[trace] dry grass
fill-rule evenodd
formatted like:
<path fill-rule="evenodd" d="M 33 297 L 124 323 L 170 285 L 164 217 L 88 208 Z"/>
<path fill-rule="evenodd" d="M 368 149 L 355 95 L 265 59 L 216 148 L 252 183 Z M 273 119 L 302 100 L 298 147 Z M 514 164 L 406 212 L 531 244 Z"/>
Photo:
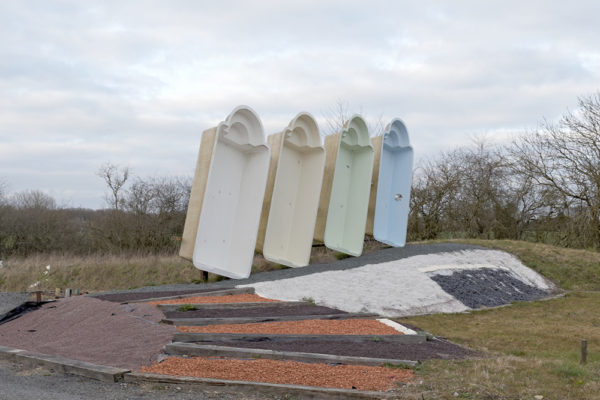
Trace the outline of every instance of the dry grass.
<path fill-rule="evenodd" d="M 459 240 L 469 243 L 507 251 L 516 255 L 526 264 L 565 288 L 575 290 L 564 297 L 547 301 L 514 304 L 508 307 L 457 314 L 442 314 L 405 318 L 398 321 L 416 325 L 434 334 L 486 353 L 489 357 L 476 360 L 458 361 L 428 361 L 419 368 L 417 383 L 406 387 L 406 397 L 414 399 L 532 399 L 539 394 L 546 399 L 600 399 L 600 292 L 592 291 L 600 288 L 600 254 L 595 251 L 566 249 L 548 245 L 511 241 Z M 584 338 L 588 340 L 588 365 L 579 366 L 580 341 Z"/>
<path fill-rule="evenodd" d="M 402 399 L 461 399 L 504 400 L 535 399 L 535 396 L 543 396 L 543 399 L 599 399 L 600 387 L 597 376 L 597 368 L 582 367 L 575 363 L 513 356 L 501 356 L 496 358 L 459 361 L 448 361 L 436 360 L 425 363 L 416 371 L 417 377 L 412 383 L 404 388 Z"/>
<path fill-rule="evenodd" d="M 577 362 L 579 355 L 580 340 L 586 337 L 591 352 L 588 360 L 593 363 L 600 362 L 600 306 L 600 292 L 570 293 L 563 297 L 545 301 L 514 303 L 512 306 L 457 314 L 438 314 L 406 318 L 401 321 L 413 324 L 433 333 L 447 337 L 458 343 L 493 354 L 514 355 L 539 358 L 556 359 Z"/>
<path fill-rule="evenodd" d="M 95 291 L 117 289 L 127 289 L 136 287 L 175 283 L 188 283 L 202 280 L 200 271 L 194 268 L 191 263 L 176 256 L 169 255 L 159 256 L 102 256 L 96 255 L 87 257 L 67 255 L 37 255 L 24 258 L 10 258 L 4 261 L 4 266 L 0 271 L 0 291 L 11 291 L 52 290 L 56 288 L 79 288 L 83 291 Z M 36 282 L 40 283 L 32 287 Z M 45 268 L 49 265 L 50 269 Z"/>
<path fill-rule="evenodd" d="M 317 246 L 313 246 L 311 253 L 310 262 L 312 264 L 331 263 L 342 259 L 351 257 L 353 257 L 327 248 L 323 245 L 319 245 Z M 261 254 L 256 254 L 253 262 L 252 273 L 255 273 L 280 269 L 287 268 L 289 267 L 279 264 L 270 262 L 264 258 Z M 371 253 L 385 248 L 389 248 L 390 246 L 378 242 L 371 237 L 367 236 L 364 243 L 363 254 Z"/>
<path fill-rule="evenodd" d="M 325 263 L 329 263 L 337 261 L 343 259 L 353 257 L 330 249 L 329 249 L 324 246 L 320 246 L 318 247 L 313 247 L 311 254 L 310 263 L 312 264 Z M 368 254 L 383 249 L 388 248 L 391 246 L 378 242 L 371 237 L 367 236 L 366 235 L 362 254 Z"/>

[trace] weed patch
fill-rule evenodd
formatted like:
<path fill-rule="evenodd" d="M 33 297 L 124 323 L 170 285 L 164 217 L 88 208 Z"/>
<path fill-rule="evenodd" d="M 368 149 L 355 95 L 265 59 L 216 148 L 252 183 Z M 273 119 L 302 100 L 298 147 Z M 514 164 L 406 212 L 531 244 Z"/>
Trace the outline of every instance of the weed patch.
<path fill-rule="evenodd" d="M 185 312 L 188 311 L 192 311 L 197 310 L 197 307 L 190 304 L 185 304 L 177 308 L 177 311 Z"/>

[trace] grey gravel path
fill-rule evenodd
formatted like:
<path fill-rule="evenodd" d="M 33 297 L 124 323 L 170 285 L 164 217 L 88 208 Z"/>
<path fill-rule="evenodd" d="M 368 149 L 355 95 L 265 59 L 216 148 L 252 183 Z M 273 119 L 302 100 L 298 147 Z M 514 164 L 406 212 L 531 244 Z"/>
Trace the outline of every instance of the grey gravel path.
<path fill-rule="evenodd" d="M 299 268 L 290 268 L 253 274 L 248 279 L 228 280 L 206 284 L 178 284 L 146 287 L 125 291 L 113 291 L 104 293 L 133 292 L 143 291 L 154 292 L 173 290 L 181 290 L 230 287 L 233 285 L 242 285 L 265 281 L 272 281 L 296 277 L 324 271 L 341 270 L 345 270 L 359 267 L 370 264 L 377 264 L 414 256 L 419 255 L 466 250 L 481 249 L 487 249 L 482 247 L 477 246 L 453 243 L 441 243 L 437 244 L 426 244 L 408 245 L 402 248 L 390 248 L 367 254 L 357 257 L 353 257 L 329 263 L 317 264 L 312 264 L 308 266 Z"/>
<path fill-rule="evenodd" d="M 28 400 L 32 399 L 49 400 L 144 400 L 173 399 L 181 400 L 236 399 L 256 400 L 261 399 L 276 399 L 281 398 L 261 395 L 219 392 L 187 387 L 183 386 L 178 389 L 173 385 L 141 385 L 122 383 L 107 383 L 80 377 L 51 372 L 41 368 L 25 368 L 18 365 L 0 360 L 0 400 Z"/>
<path fill-rule="evenodd" d="M 0 320 L 2 320 L 5 315 L 14 309 L 19 307 L 28 301 L 28 293 L 12 293 L 0 292 Z"/>

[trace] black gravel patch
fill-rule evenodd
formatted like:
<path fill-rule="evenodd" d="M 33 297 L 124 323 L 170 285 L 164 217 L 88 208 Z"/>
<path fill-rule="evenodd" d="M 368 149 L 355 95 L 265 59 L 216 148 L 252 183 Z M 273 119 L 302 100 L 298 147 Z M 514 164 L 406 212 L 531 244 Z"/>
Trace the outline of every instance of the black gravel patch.
<path fill-rule="evenodd" d="M 217 290 L 233 289 L 231 286 L 217 289 L 215 288 L 209 288 L 203 287 L 196 289 L 181 290 L 161 291 L 135 292 L 124 292 L 91 296 L 98 299 L 103 300 L 122 303 L 122 302 L 133 301 L 156 298 L 190 294 L 211 292 Z"/>
<path fill-rule="evenodd" d="M 456 298 L 467 306 L 474 309 L 482 307 L 492 307 L 504 305 L 516 301 L 528 301 L 537 300 L 548 296 L 549 293 L 533 286 L 528 285 L 515 277 L 506 270 L 484 268 L 484 269 L 463 270 L 454 272 L 450 275 L 442 275 L 436 274 L 430 275 L 431 279 L 438 283 L 442 288 L 445 291 Z"/>
<path fill-rule="evenodd" d="M 447 341 L 436 338 L 420 344 L 402 344 L 376 341 L 360 343 L 349 341 L 322 341 L 312 340 L 289 342 L 273 342 L 269 341 L 257 342 L 236 342 L 235 347 L 262 349 L 281 351 L 300 352 L 363 357 L 421 361 L 431 359 L 462 359 L 483 356 L 479 353 L 454 344 Z M 232 347 L 232 342 L 222 341 L 224 342 L 210 342 L 211 345 Z"/>
<path fill-rule="evenodd" d="M 305 305 L 281 306 L 274 303 L 273 306 L 252 307 L 239 309 L 223 308 L 209 308 L 187 311 L 173 311 L 165 312 L 166 318 L 170 319 L 175 318 L 225 318 L 248 317 L 263 317 L 284 316 L 307 315 L 320 315 L 343 314 L 347 314 L 346 312 L 339 310 L 322 306 Z"/>

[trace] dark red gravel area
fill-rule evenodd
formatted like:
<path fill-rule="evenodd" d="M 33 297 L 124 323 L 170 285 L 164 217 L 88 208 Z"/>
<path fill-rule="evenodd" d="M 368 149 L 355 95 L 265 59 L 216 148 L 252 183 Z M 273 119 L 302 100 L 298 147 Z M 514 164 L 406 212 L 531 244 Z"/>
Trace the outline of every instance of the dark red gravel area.
<path fill-rule="evenodd" d="M 346 314 L 346 312 L 331 308 L 320 306 L 306 305 L 282 306 L 275 303 L 271 306 L 256 307 L 235 309 L 236 308 L 210 308 L 187 311 L 175 311 L 165 312 L 166 318 L 224 318 L 247 317 L 263 317 L 282 316 L 305 315 L 319 315 L 342 314 Z"/>
<path fill-rule="evenodd" d="M 478 357 L 479 353 L 473 351 L 443 340 L 434 339 L 420 344 L 402 344 L 376 341 L 359 343 L 350 341 L 322 341 L 312 340 L 308 341 L 278 342 L 263 341 L 259 342 L 236 342 L 218 341 L 203 344 L 222 346 L 264 349 L 279 351 L 301 352 L 364 357 L 396 359 L 401 360 L 416 360 L 421 361 L 431 359 L 460 359 Z"/>
<path fill-rule="evenodd" d="M 212 292 L 212 291 L 221 290 L 232 289 L 232 287 L 223 287 L 225 288 L 213 289 L 202 288 L 191 290 L 167 291 L 136 292 L 130 292 L 106 294 L 91 296 L 93 297 L 102 300 L 121 303 L 140 300 L 157 298 L 174 296 L 188 294 Z"/>
<path fill-rule="evenodd" d="M 158 323 L 163 317 L 162 312 L 155 307 L 144 303 L 123 305 L 100 300 L 85 296 L 76 296 L 45 304 L 39 309 L 21 316 L 0 326 L 0 346 L 6 346 L 42 354 L 55 355 L 96 364 L 119 367 L 136 370 L 143 365 L 150 365 L 155 362 L 164 345 L 171 341 L 176 330 L 174 327 Z M 0 399 L 5 399 L 2 395 L 2 382 L 0 382 Z"/>

